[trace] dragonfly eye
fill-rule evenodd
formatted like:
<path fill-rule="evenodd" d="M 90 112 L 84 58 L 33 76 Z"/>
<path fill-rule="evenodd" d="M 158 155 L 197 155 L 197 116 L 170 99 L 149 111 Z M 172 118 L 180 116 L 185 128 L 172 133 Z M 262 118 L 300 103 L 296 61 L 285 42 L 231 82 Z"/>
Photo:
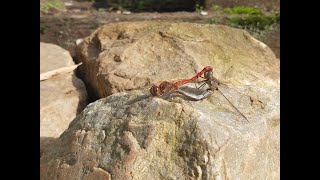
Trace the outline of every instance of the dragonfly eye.
<path fill-rule="evenodd" d="M 209 72 L 205 72 L 204 75 L 205 79 L 213 79 L 211 78 L 213 75 L 212 71 L 207 71 Z"/>
<path fill-rule="evenodd" d="M 158 94 L 158 88 L 159 90 L 158 86 L 154 85 L 150 88 L 150 92 L 153 96 L 157 96 Z"/>
<path fill-rule="evenodd" d="M 213 71 L 213 67 L 209 66 L 207 66 L 205 67 L 206 71 L 206 72 Z"/>

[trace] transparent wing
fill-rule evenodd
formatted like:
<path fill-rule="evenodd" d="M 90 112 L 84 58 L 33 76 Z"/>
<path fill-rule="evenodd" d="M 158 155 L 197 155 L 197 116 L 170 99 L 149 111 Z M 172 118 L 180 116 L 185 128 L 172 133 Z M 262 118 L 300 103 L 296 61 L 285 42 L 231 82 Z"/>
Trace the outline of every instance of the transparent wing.
<path fill-rule="evenodd" d="M 178 89 L 177 92 L 181 94 L 187 98 L 191 100 L 197 101 L 202 100 L 206 98 L 211 95 L 210 91 L 203 91 L 199 93 L 194 93 L 193 91 L 193 93 L 189 91 L 180 89 Z"/>
<path fill-rule="evenodd" d="M 247 121 L 250 122 L 243 112 L 243 110 L 247 109 L 246 107 L 248 106 L 249 100 L 249 96 L 246 96 L 244 90 L 245 92 L 245 88 L 244 88 L 233 86 L 228 85 L 219 81 L 215 81 L 216 79 L 205 85 L 213 91 L 214 92 L 216 92 L 216 96 L 224 107 L 224 105 L 231 106 L 234 111 Z"/>

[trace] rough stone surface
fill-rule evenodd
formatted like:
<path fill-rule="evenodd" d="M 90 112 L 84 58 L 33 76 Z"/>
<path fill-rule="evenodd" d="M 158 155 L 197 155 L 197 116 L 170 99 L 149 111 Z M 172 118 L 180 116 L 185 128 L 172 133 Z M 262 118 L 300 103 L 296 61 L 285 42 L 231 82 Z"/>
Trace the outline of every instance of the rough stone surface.
<path fill-rule="evenodd" d="M 68 51 L 58 46 L 53 44 L 40 42 L 40 73 L 42 73 L 68 66 L 73 65 L 74 65 L 73 59 Z"/>
<path fill-rule="evenodd" d="M 82 179 L 96 175 L 96 178 L 111 175 L 112 179 L 259 179 L 279 179 L 279 163 L 280 157 L 279 150 L 279 87 L 268 87 L 257 91 L 261 95 L 258 102 L 252 103 L 249 96 L 241 97 L 239 93 L 234 99 L 250 120 L 250 124 L 245 121 L 216 94 L 209 98 L 202 101 L 192 102 L 187 102 L 178 97 L 164 99 L 148 96 L 148 91 L 135 91 L 118 93 L 89 104 L 85 110 L 71 122 L 69 127 L 46 153 L 41 157 L 40 162 L 41 179 Z M 95 172 L 98 167 L 100 173 Z"/>
<path fill-rule="evenodd" d="M 44 81 L 40 81 L 40 141 L 41 139 L 40 148 L 41 154 L 55 139 L 55 138 L 59 137 L 62 132 L 67 129 L 69 124 L 76 116 L 79 113 L 84 109 L 87 103 L 87 96 L 86 89 L 83 82 L 78 78 L 74 74 L 74 72 L 69 72 L 69 73 L 57 75 L 49 79 Z"/>
<path fill-rule="evenodd" d="M 256 79 L 263 79 L 265 76 L 275 80 L 279 75 L 278 68 L 280 62 L 275 62 L 276 57 L 269 47 L 254 38 L 249 34 L 246 31 L 219 25 L 211 25 L 187 23 L 155 22 L 143 21 L 145 22 L 125 22 L 105 25 L 96 30 L 92 35 L 86 38 L 77 47 L 77 61 L 84 64 L 79 68 L 82 78 L 86 83 L 88 91 L 98 98 L 105 97 L 114 93 L 148 87 L 153 83 L 158 83 L 164 80 L 175 80 L 183 78 L 191 77 L 205 66 L 209 65 L 213 66 L 217 77 L 219 77 L 233 65 L 233 73 L 237 74 L 237 83 L 248 85 L 259 83 L 264 84 Z"/>

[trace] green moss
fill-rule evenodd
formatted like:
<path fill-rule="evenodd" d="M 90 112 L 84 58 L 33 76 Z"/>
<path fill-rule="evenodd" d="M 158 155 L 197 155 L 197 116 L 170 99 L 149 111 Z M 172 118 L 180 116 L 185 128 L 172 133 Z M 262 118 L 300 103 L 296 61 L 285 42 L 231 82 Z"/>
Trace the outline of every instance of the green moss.
<path fill-rule="evenodd" d="M 246 29 L 252 29 L 265 30 L 266 28 L 267 27 L 280 22 L 280 13 L 277 13 L 279 14 L 269 16 L 261 15 L 252 15 L 245 17 L 238 17 L 230 19 L 229 24 L 231 26 Z"/>
<path fill-rule="evenodd" d="M 226 12 L 230 14 L 235 14 L 232 16 L 228 16 L 230 17 L 224 16 L 223 18 L 219 18 L 217 17 L 213 18 L 208 21 L 209 24 L 216 24 L 227 25 L 233 27 L 247 30 L 251 33 L 255 34 L 262 34 L 267 30 L 273 29 L 273 28 L 278 26 L 280 23 L 280 12 L 278 12 L 272 15 L 266 15 L 262 13 L 259 9 L 246 7 L 235 7 L 233 8 L 226 8 L 225 11 Z"/>
<path fill-rule="evenodd" d="M 203 5 L 202 7 L 201 5 L 197 3 L 195 6 L 195 10 L 196 12 L 200 12 L 203 11 L 204 7 L 203 9 Z"/>
<path fill-rule="evenodd" d="M 280 23 L 280 13 L 279 12 L 274 15 L 274 20 L 278 23 Z"/>
<path fill-rule="evenodd" d="M 53 9 L 60 10 L 65 10 L 65 8 L 64 3 L 60 0 L 48 0 L 46 1 L 41 1 L 40 4 L 40 11 L 47 12 Z"/>
<path fill-rule="evenodd" d="M 45 27 L 44 27 L 40 25 L 40 34 L 44 34 L 45 32 Z"/>
<path fill-rule="evenodd" d="M 212 5 L 211 8 L 211 10 L 216 11 L 221 11 L 222 9 L 222 7 L 217 5 Z"/>
<path fill-rule="evenodd" d="M 221 24 L 225 24 L 225 19 L 217 17 L 211 19 L 209 19 L 208 23 L 211 24 L 218 24 L 216 25 Z"/>
<path fill-rule="evenodd" d="M 261 15 L 262 13 L 260 9 L 251 7 L 237 6 L 236 6 L 232 8 L 228 8 L 224 9 L 224 12 L 230 14 L 244 14 L 257 15 Z"/>
<path fill-rule="evenodd" d="M 275 32 L 273 31 L 280 28 L 280 14 L 276 14 L 271 16 L 248 17 L 244 17 L 240 19 L 236 18 L 228 21 L 229 25 L 233 27 L 243 29 L 247 31 L 253 36 L 257 39 L 265 41 L 265 40 L 270 32 Z"/>

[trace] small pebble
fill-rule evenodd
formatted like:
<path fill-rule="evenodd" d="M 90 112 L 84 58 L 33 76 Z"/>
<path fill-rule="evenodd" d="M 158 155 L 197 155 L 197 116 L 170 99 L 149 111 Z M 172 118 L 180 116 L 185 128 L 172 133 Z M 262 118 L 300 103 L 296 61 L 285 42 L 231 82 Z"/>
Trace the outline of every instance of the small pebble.
<path fill-rule="evenodd" d="M 82 39 L 77 39 L 76 41 L 76 45 L 78 45 L 84 40 Z"/>
<path fill-rule="evenodd" d="M 125 15 L 128 15 L 132 13 L 129 11 L 123 11 L 124 16 Z"/>
<path fill-rule="evenodd" d="M 71 2 L 65 2 L 64 5 L 67 6 L 72 6 L 74 4 Z"/>
<path fill-rule="evenodd" d="M 204 16 L 208 15 L 208 12 L 204 11 L 201 11 L 200 14 Z"/>

